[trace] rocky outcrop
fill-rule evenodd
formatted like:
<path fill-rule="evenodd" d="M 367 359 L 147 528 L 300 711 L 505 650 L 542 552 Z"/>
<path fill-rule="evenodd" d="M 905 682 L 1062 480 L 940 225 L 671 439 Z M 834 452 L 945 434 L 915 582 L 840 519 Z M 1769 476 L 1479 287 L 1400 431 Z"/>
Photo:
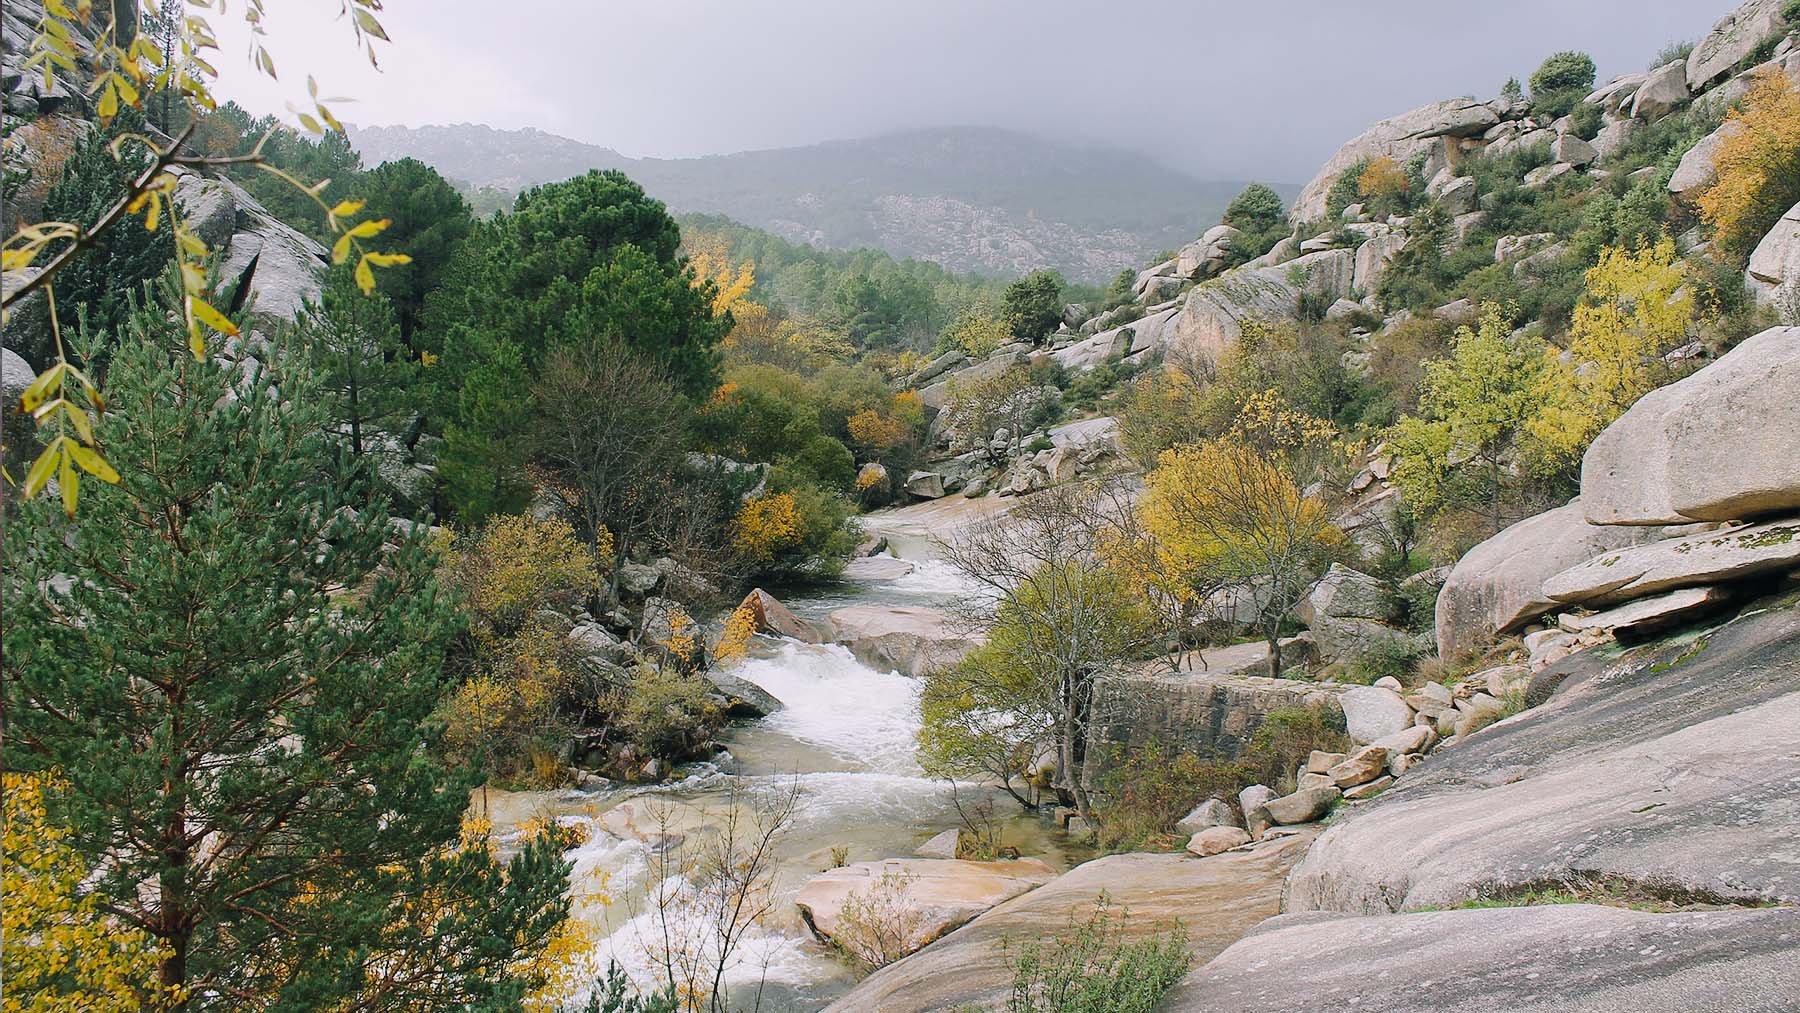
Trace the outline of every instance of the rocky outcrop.
<path fill-rule="evenodd" d="M 1696 45 L 1683 68 L 1683 83 L 1687 89 L 1697 92 L 1731 71 L 1764 40 L 1787 27 L 1781 18 L 1782 0 L 1749 0 L 1719 20 Z"/>
<path fill-rule="evenodd" d="M 1180 1013 L 1284 1013 L 1350 1009 L 1396 1013 L 1482 1013 L 1501 1008 L 1518 1013 L 1635 1013 L 1709 1010 L 1774 1011 L 1780 1009 L 1800 971 L 1800 912 L 1792 910 L 1702 911 L 1662 914 L 1587 903 L 1418 913 L 1392 917 L 1343 917 L 1291 914 L 1269 920 L 1169 991 L 1157 1008 Z"/>
<path fill-rule="evenodd" d="M 854 606 L 832 612 L 828 618 L 831 642 L 846 646 L 858 660 L 871 667 L 918 677 L 938 668 L 953 665 L 982 642 L 978 636 L 962 631 L 947 614 L 931 609 L 908 607 Z"/>
<path fill-rule="evenodd" d="M 1706 532 L 1639 545 L 1603 554 L 1545 579 L 1543 593 L 1557 602 L 1599 608 L 1675 590 L 1738 581 L 1800 567 L 1800 517 Z"/>
<path fill-rule="evenodd" d="M 754 683 L 737 676 L 715 670 L 709 670 L 703 674 L 715 688 L 715 701 L 723 712 L 732 718 L 760 719 L 781 710 L 784 706 L 778 698 Z"/>
<path fill-rule="evenodd" d="M 1103 786 L 1109 773 L 1130 753 L 1153 743 L 1170 755 L 1179 752 L 1229 759 L 1242 757 L 1257 729 L 1272 711 L 1312 706 L 1338 714 L 1337 698 L 1343 687 L 1233 673 L 1267 670 L 1263 645 L 1243 645 L 1212 652 L 1208 671 L 1114 673 L 1100 677 L 1094 684 L 1083 778 L 1088 785 Z"/>
<path fill-rule="evenodd" d="M 1800 611 L 1777 599 L 1701 637 L 1681 636 L 1612 656 L 1590 651 L 1548 669 L 1534 680 L 1532 695 L 1540 705 L 1438 753 L 1379 797 L 1339 817 L 1296 871 L 1289 888 L 1289 909 L 1376 913 L 1452 904 L 1560 884 L 1618 883 L 1668 899 L 1729 902 L 1800 902 L 1800 857 L 1790 845 L 1800 814 L 1800 755 L 1777 729 L 1800 726 L 1800 691 L 1791 674 L 1800 663 Z M 1540 694 L 1538 683 L 1559 688 Z"/>
<path fill-rule="evenodd" d="M 1432 104 L 1381 121 L 1341 147 L 1302 190 L 1291 211 L 1296 221 L 1315 221 L 1324 216 L 1328 191 L 1344 171 L 1361 160 L 1384 156 L 1403 163 L 1422 152 L 1438 164 L 1428 164 L 1427 179 L 1451 160 L 1449 139 L 1479 136 L 1501 121 L 1494 105 L 1461 98 Z"/>
<path fill-rule="evenodd" d="M 1239 268 L 1193 289 L 1174 321 L 1168 340 L 1171 352 L 1214 360 L 1238 340 L 1245 322 L 1252 319 L 1280 320 L 1293 317 L 1300 294 L 1307 291 L 1323 299 L 1327 304 L 1350 293 L 1355 279 L 1356 251 L 1342 249 L 1313 252 L 1276 267 Z"/>
<path fill-rule="evenodd" d="M 1690 202 L 1717 180 L 1716 160 L 1725 139 L 1742 128 L 1737 121 L 1729 121 L 1699 141 L 1683 155 L 1668 184 L 1669 190 L 1678 198 Z"/>
<path fill-rule="evenodd" d="M 1543 593 L 1544 581 L 1562 570 L 1608 551 L 1655 540 L 1662 532 L 1620 527 L 1603 527 L 1588 523 L 1581 497 L 1563 507 L 1520 521 L 1470 550 L 1454 565 L 1436 602 L 1436 637 L 1439 654 L 1450 659 L 1557 608 L 1557 602 Z"/>
<path fill-rule="evenodd" d="M 1785 214 L 1759 243 L 1749 260 L 1746 276 L 1747 288 L 1759 302 L 1773 305 L 1777 288 L 1784 284 L 1800 285 L 1800 203 Z"/>
<path fill-rule="evenodd" d="M 794 899 L 806 924 L 821 940 L 856 947 L 857 933 L 879 928 L 898 937 L 885 942 L 890 957 L 912 953 L 995 906 L 1050 881 L 1055 875 L 1053 868 L 1033 858 L 999 862 L 977 862 L 952 859 L 890 859 L 885 861 L 857 863 L 830 870 L 806 882 Z M 872 909 L 884 924 L 873 926 L 858 922 L 856 907 L 861 903 L 865 920 Z"/>
<path fill-rule="evenodd" d="M 1647 394 L 1596 438 L 1583 459 L 1581 505 L 1587 519 L 1595 524 L 1647 525 L 1739 519 L 1800 508 L 1800 454 L 1794 453 L 1794 433 L 1800 433 L 1800 328 L 1778 326 L 1746 340 L 1711 364 L 1684 379 Z"/>
<path fill-rule="evenodd" d="M 1677 61 L 1654 70 L 1635 93 L 1631 110 L 1632 119 L 1653 120 L 1673 111 L 1688 100 L 1691 94 L 1687 79 L 1687 65 Z"/>
<path fill-rule="evenodd" d="M 1113 909 L 1131 913 L 1120 927 L 1124 940 L 1146 939 L 1179 923 L 1196 966 L 1209 959 L 1264 919 L 1279 912 L 1283 879 L 1314 836 L 1311 828 L 1297 828 L 1280 838 L 1202 858 L 1186 854 L 1120 854 L 1086 862 L 1047 884 L 996 907 L 922 951 L 876 971 L 828 1008 L 836 1013 L 908 1013 L 1003 1006 L 1011 992 L 1019 946 L 1024 942 L 1066 935 L 1071 920 L 1087 920 L 1103 894 Z"/>

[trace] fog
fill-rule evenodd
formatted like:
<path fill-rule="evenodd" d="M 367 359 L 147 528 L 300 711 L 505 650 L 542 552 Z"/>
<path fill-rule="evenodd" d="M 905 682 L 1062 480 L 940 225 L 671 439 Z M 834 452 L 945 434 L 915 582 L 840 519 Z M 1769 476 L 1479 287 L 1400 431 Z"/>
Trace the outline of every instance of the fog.
<path fill-rule="evenodd" d="M 335 108 L 340 118 L 363 125 L 474 122 L 500 127 L 535 127 L 637 156 L 687 156 L 796 145 L 931 125 L 992 125 L 1140 152 L 1201 178 L 1303 181 L 1338 144 L 1376 119 L 1440 98 L 1494 95 L 1510 75 L 1523 79 L 1552 51 L 1578 48 L 1594 55 L 1602 78 L 1641 69 L 1666 42 L 1699 37 L 1732 0 L 1517 0 L 1504 4 L 1409 0 L 1165 0 L 1161 3 L 1048 0 L 916 0 L 878 4 L 848 0 L 521 0 L 387 0 L 382 18 L 394 44 L 377 46 L 383 70 L 375 74 L 358 53 L 333 0 L 270 5 L 270 44 L 283 77 L 274 83 L 249 72 L 239 4 L 214 19 L 221 38 L 222 93 L 259 112 L 284 113 L 313 73 L 322 92 L 358 100 Z"/>

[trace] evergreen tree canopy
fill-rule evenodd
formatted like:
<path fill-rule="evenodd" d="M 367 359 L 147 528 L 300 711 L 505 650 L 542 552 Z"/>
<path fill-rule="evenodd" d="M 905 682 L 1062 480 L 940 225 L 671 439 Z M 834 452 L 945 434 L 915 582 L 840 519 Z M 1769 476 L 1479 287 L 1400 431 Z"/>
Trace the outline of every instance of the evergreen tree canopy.
<path fill-rule="evenodd" d="M 46 802 L 71 845 L 97 862 L 93 889 L 125 925 L 149 934 L 161 948 L 160 982 L 187 989 L 186 1010 L 512 1009 L 535 983 L 514 973 L 565 918 L 564 871 L 556 843 L 547 839 L 504 866 L 485 849 L 456 846 L 473 774 L 445 770 L 430 754 L 445 651 L 458 622 L 421 535 L 396 538 L 360 470 L 341 461 L 318 385 L 302 359 L 276 346 L 263 366 L 189 354 L 178 313 L 179 282 L 161 284 L 162 304 L 136 311 L 110 371 L 101 442 L 123 466 L 119 485 L 88 484 L 77 530 L 48 497 L 20 503 L 6 525 L 4 658 L 9 767 L 52 771 L 62 785 Z M 357 996 L 402 968 L 373 1007 Z"/>
<path fill-rule="evenodd" d="M 439 287 L 454 255 L 473 227 L 473 218 L 466 200 L 434 169 L 415 159 L 407 158 L 382 164 L 362 174 L 356 181 L 357 196 L 367 202 L 367 207 L 392 222 L 382 235 L 383 246 L 390 251 L 409 255 L 412 263 L 378 274 L 378 287 L 394 306 L 401 339 L 410 343 L 422 322 L 426 296 Z"/>

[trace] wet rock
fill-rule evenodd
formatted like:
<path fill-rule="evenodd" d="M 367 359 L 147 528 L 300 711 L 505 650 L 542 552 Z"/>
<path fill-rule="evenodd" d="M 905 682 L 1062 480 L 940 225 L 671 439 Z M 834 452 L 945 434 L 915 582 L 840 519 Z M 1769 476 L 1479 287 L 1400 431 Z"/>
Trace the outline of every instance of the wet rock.
<path fill-rule="evenodd" d="M 960 631 L 948 615 L 933 609 L 892 606 L 854 606 L 834 611 L 828 618 L 831 642 L 845 645 L 858 660 L 871 667 L 917 677 L 935 669 L 954 664 L 982 642 L 978 636 Z"/>
<path fill-rule="evenodd" d="M 784 705 L 775 696 L 754 683 L 737 676 L 709 669 L 704 675 L 717 689 L 727 715 L 736 718 L 760 719 L 782 709 Z"/>
<path fill-rule="evenodd" d="M 957 859 L 960 842 L 960 829 L 952 828 L 935 835 L 914 850 L 917 857 L 931 859 Z"/>
<path fill-rule="evenodd" d="M 757 632 L 765 634 L 790 638 L 806 643 L 818 644 L 822 641 L 814 628 L 797 616 L 777 599 L 762 589 L 757 588 L 748 593 L 739 606 L 749 609 L 755 619 Z"/>

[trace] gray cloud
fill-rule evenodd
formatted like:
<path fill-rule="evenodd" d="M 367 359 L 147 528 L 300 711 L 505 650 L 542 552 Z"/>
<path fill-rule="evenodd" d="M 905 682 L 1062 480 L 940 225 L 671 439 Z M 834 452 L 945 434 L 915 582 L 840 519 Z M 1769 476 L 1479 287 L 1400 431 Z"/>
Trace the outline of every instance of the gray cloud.
<path fill-rule="evenodd" d="M 274 24 L 278 53 L 292 69 L 314 70 L 327 90 L 346 90 L 360 99 L 339 114 L 365 124 L 479 121 L 500 127 L 533 126 L 641 156 L 683 156 L 802 144 L 918 126 L 981 123 L 1136 150 L 1204 178 L 1304 179 L 1338 144 L 1377 119 L 1441 97 L 1493 95 L 1509 75 L 1523 79 L 1551 51 L 1573 47 L 1592 53 L 1604 78 L 1639 69 L 1669 40 L 1698 38 L 1732 0 L 1515 0 L 1506 4 L 1412 0 L 1208 0 L 1098 3 L 1067 0 L 917 0 L 882 4 L 851 0 L 542 0 L 505 4 L 487 0 L 388 0 L 385 20 L 394 38 L 379 78 L 362 71 L 341 27 L 317 18 Z M 282 91 L 232 70 L 223 90 L 264 111 L 280 111 Z"/>

